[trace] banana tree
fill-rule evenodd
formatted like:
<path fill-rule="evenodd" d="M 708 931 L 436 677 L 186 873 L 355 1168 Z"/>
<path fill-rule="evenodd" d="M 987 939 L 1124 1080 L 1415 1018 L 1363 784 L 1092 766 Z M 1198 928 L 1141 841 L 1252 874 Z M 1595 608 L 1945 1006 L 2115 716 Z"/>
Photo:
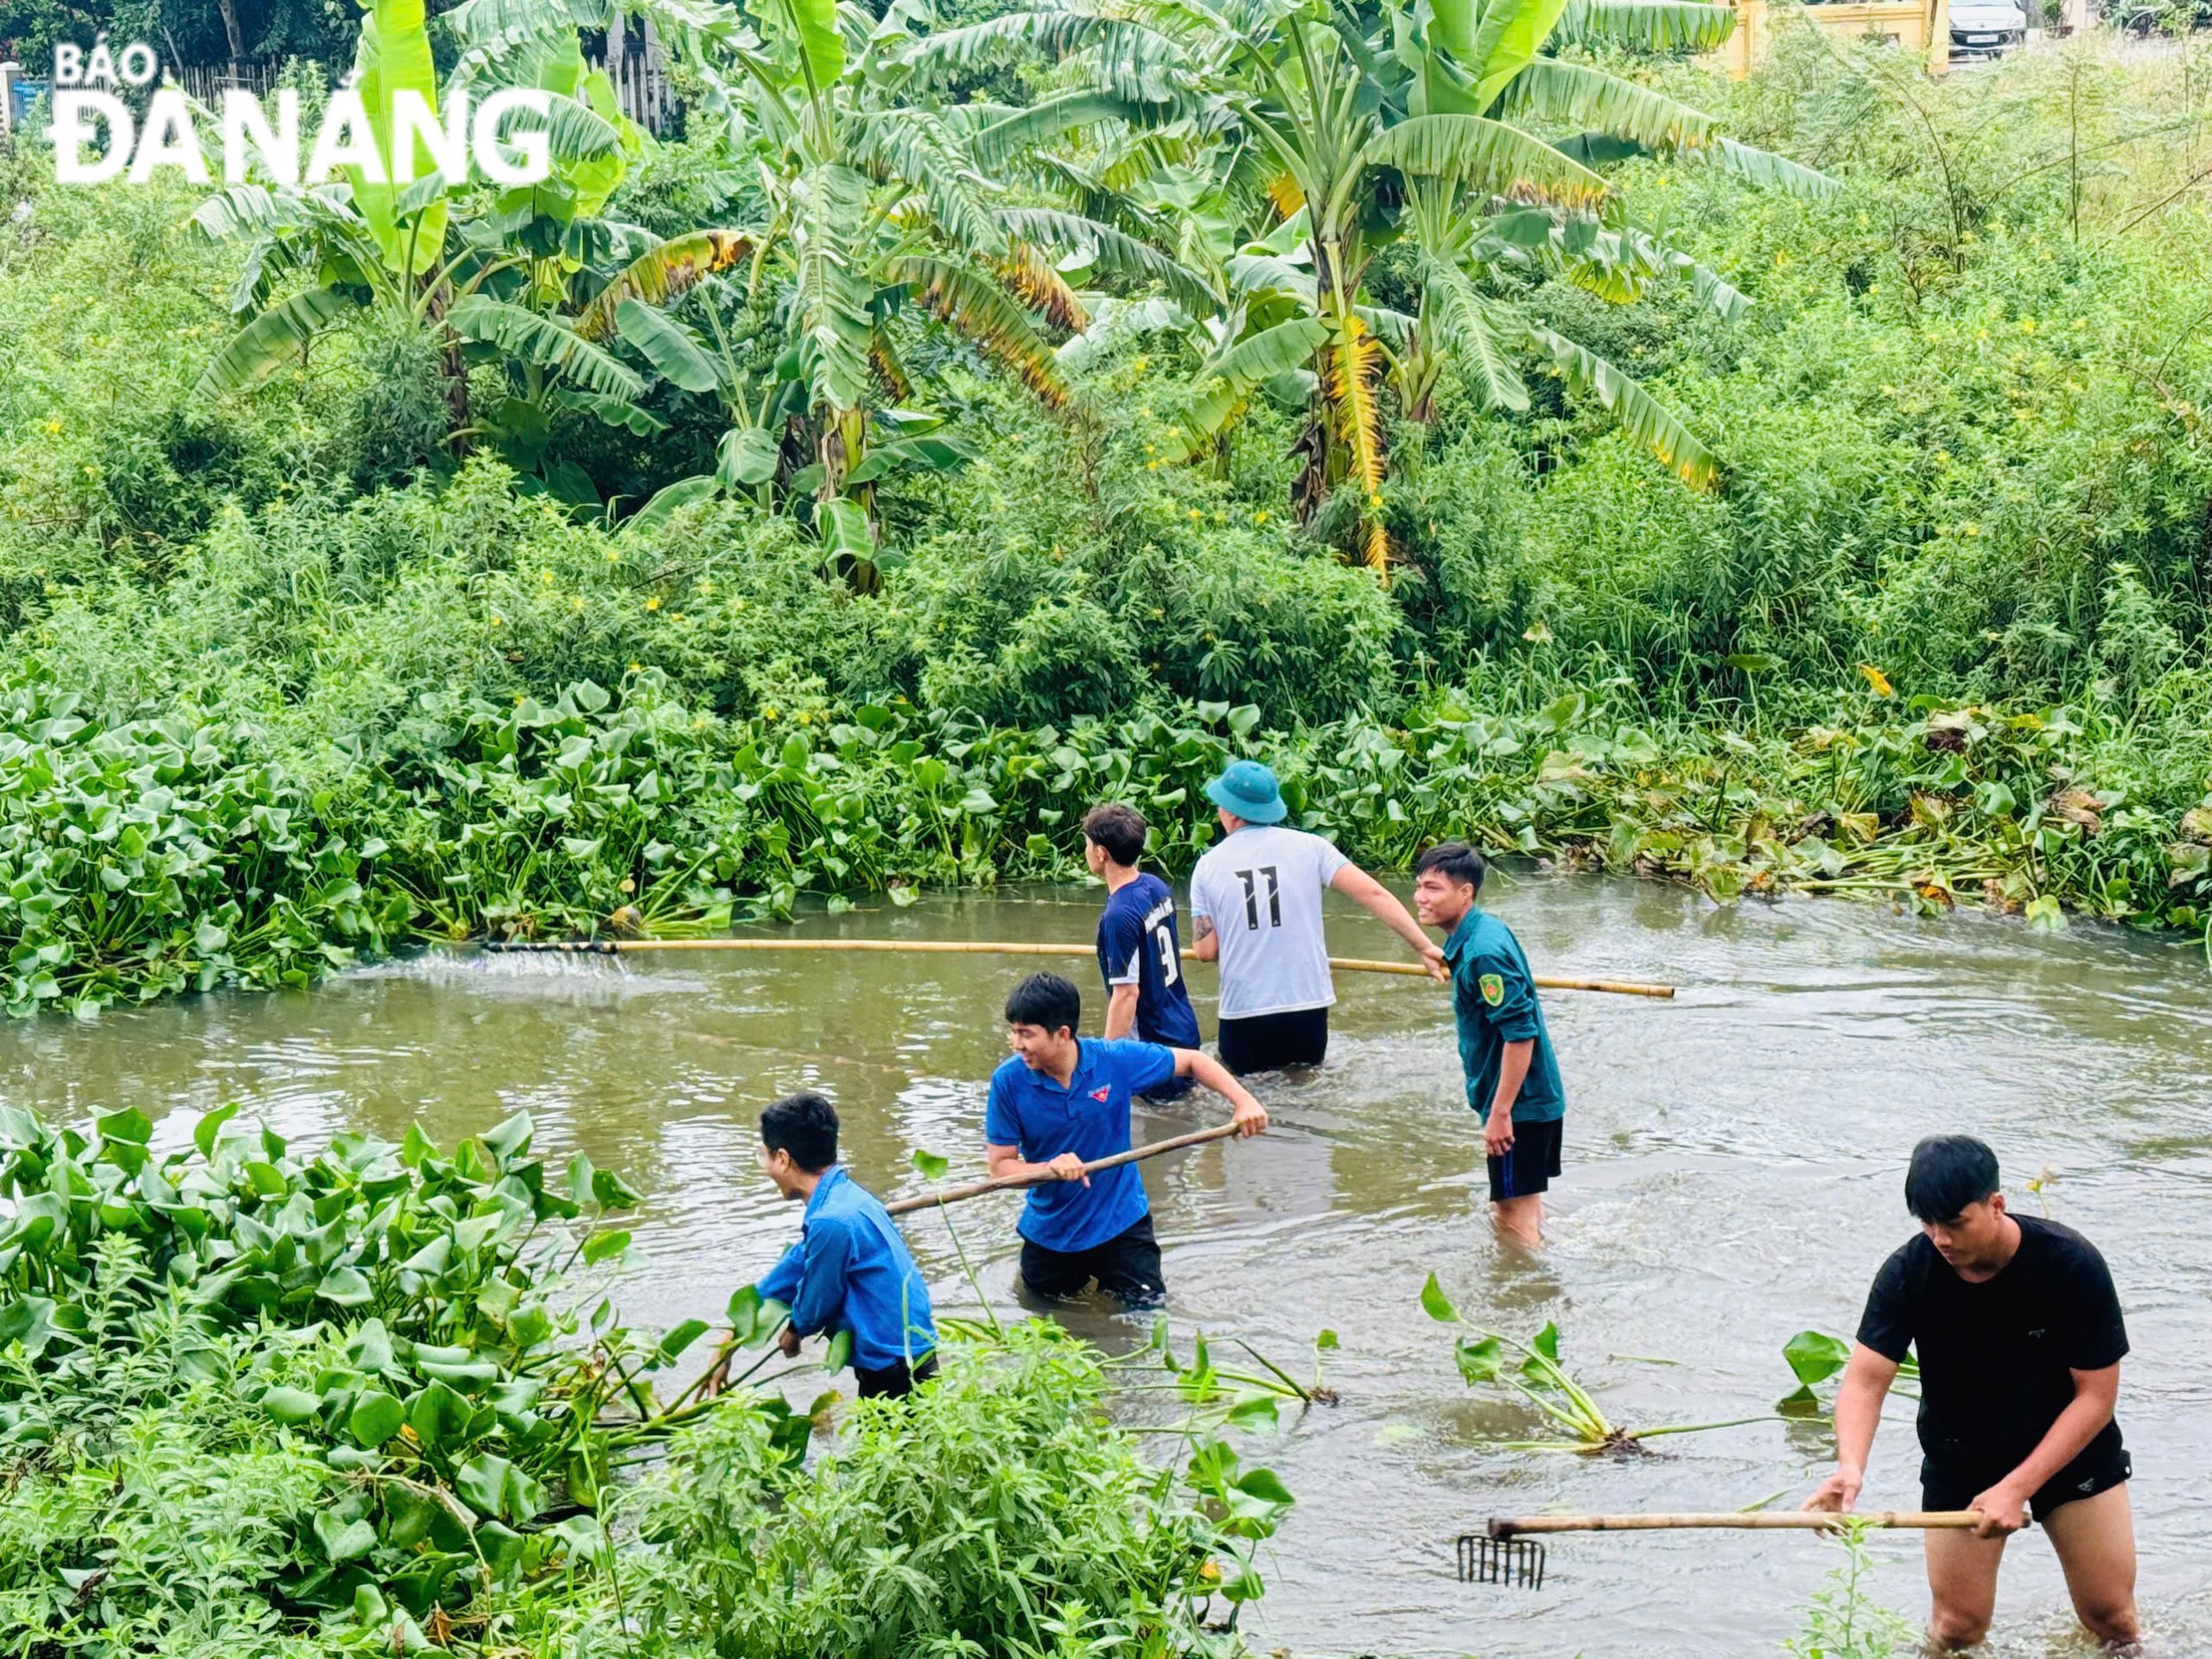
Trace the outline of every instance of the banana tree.
<path fill-rule="evenodd" d="M 713 88 L 709 109 L 727 123 L 725 143 L 753 162 L 763 188 L 763 219 L 747 231 L 752 251 L 745 281 L 707 283 L 675 315 L 650 296 L 600 303 L 582 327 L 588 339 L 617 338 L 667 383 L 719 403 L 728 421 L 715 472 L 671 484 L 640 511 L 649 524 L 682 504 L 721 493 L 785 492 L 849 569 L 870 580 L 878 557 L 874 484 L 892 471 L 957 466 L 965 453 L 915 401 L 914 343 L 940 330 L 1024 385 L 1050 409 L 1066 410 L 1070 396 L 1049 336 L 1083 328 L 1088 314 L 1058 267 L 1125 269 L 1186 288 L 1196 281 L 1145 242 L 1075 212 L 1009 206 L 993 171 L 1084 122 L 1141 116 L 1138 103 L 1087 92 L 1023 109 L 938 100 L 906 64 L 913 13 L 895 3 L 882 18 L 832 0 L 769 0 L 757 10 L 760 29 L 695 29 L 676 19 L 680 50 Z M 739 305 L 774 309 L 789 341 L 768 372 L 747 372 L 730 349 L 725 315 Z"/>
<path fill-rule="evenodd" d="M 454 439 L 494 441 L 529 474 L 542 466 L 547 417 L 566 402 L 634 429 L 651 418 L 633 404 L 645 382 L 612 352 L 577 333 L 563 313 L 581 277 L 595 284 L 655 254 L 654 238 L 595 218 L 646 140 L 620 113 L 605 76 L 585 74 L 572 11 L 537 0 L 471 0 L 448 16 L 464 51 L 454 75 L 442 88 L 431 67 L 422 0 L 378 0 L 362 24 L 356 78 L 379 151 L 393 154 L 393 102 L 403 91 L 421 96 L 435 115 L 442 101 L 518 85 L 547 92 L 550 176 L 492 196 L 463 193 L 419 150 L 412 181 L 380 182 L 352 169 L 343 181 L 295 186 L 250 183 L 218 191 L 194 215 L 204 233 L 247 244 L 242 274 L 229 299 L 243 326 L 204 370 L 200 389 L 211 397 L 243 390 L 302 355 L 319 335 L 378 308 L 431 335 L 446 357 Z M 473 415 L 468 404 L 468 367 L 488 361 L 506 370 L 510 394 Z M 544 481 L 588 497 L 589 484 L 573 470 L 547 469 Z"/>
<path fill-rule="evenodd" d="M 1190 454 L 1209 445 L 1257 390 L 1303 372 L 1312 387 L 1294 501 L 1306 517 L 1340 490 L 1354 493 L 1362 556 L 1383 575 L 1391 553 L 1378 515 L 1387 464 L 1383 392 L 1418 420 L 1446 364 L 1459 363 L 1486 404 L 1524 408 L 1528 395 L 1516 361 L 1532 358 L 1601 401 L 1624 427 L 1694 486 L 1715 480 L 1719 460 L 1686 424 L 1618 366 L 1529 315 L 1509 298 L 1518 272 L 1559 276 L 1618 298 L 1633 297 L 1660 276 L 1688 268 L 1702 294 L 1726 313 L 1743 304 L 1737 291 L 1630 220 L 1620 192 L 1599 168 L 1632 154 L 1681 155 L 1785 188 L 1826 189 L 1821 175 L 1725 138 L 1703 112 L 1603 70 L 1549 54 L 1566 41 L 1611 41 L 1653 48 L 1717 46 L 1733 25 L 1730 9 L 1694 0 L 1055 0 L 1052 5 L 931 36 L 918 54 L 941 77 L 996 62 L 1026 48 L 1088 69 L 1093 86 L 1201 111 L 1236 158 L 1209 204 L 1218 216 L 1250 213 L 1234 293 L 1179 428 Z M 1408 238 L 1417 250 L 1423 282 L 1417 315 L 1377 308 L 1363 289 L 1372 260 L 1388 245 Z"/>

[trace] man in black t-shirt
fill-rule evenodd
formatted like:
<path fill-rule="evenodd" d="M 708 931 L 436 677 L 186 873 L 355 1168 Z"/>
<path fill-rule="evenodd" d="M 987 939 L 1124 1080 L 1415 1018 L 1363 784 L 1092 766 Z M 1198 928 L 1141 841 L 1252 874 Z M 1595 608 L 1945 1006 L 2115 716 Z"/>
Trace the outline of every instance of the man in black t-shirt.
<path fill-rule="evenodd" d="M 2136 1639 L 2135 1551 L 2126 1484 L 2133 1471 L 2113 1414 L 2126 1338 L 2113 1280 L 2100 1253 L 2075 1231 L 2054 1223 L 2007 1214 L 1993 1153 L 1969 1136 L 1938 1136 L 1916 1147 L 1906 1183 L 1906 1201 L 1923 1232 L 1891 1255 L 1877 1275 L 1836 1405 L 1837 1467 L 1804 1508 L 1848 1512 L 1856 1503 L 1885 1395 L 1909 1349 L 1917 1350 L 1923 1392 L 1918 1417 L 1924 1508 L 1982 1511 L 1980 1529 L 1925 1533 L 1933 1641 L 1953 1649 L 1975 1645 L 1988 1630 L 2005 1539 L 2034 1517 L 2050 1534 L 2081 1622 L 2107 1646 Z"/>

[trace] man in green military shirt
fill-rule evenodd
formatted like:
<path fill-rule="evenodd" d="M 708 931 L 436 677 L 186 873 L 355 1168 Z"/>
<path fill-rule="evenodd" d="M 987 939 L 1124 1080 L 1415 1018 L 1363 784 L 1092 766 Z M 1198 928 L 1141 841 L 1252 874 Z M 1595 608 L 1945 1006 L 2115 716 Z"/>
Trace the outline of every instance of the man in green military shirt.
<path fill-rule="evenodd" d="M 1527 960 L 1512 931 L 1476 903 L 1486 868 L 1479 854 L 1461 842 L 1427 849 L 1416 861 L 1415 911 L 1421 924 L 1448 931 L 1443 952 L 1451 971 L 1460 1057 L 1470 1109 L 1484 1115 L 1490 1192 L 1496 1224 L 1503 1234 L 1531 1248 L 1541 1243 L 1544 1192 L 1560 1173 L 1565 1097 Z"/>

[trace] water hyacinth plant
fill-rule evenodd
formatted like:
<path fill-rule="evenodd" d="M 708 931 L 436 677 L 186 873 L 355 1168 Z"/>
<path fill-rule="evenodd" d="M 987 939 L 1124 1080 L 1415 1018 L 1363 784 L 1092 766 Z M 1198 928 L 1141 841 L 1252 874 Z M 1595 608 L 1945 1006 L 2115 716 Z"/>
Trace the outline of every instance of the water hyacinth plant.
<path fill-rule="evenodd" d="M 1644 1451 L 1646 1440 L 1669 1435 L 1702 1432 L 1773 1420 L 1767 1414 L 1698 1424 L 1630 1428 L 1612 1422 L 1589 1391 L 1567 1371 L 1560 1358 L 1560 1336 L 1556 1324 L 1549 1322 L 1528 1343 L 1468 1325 L 1431 1273 L 1421 1291 L 1421 1306 L 1432 1319 L 1463 1329 L 1454 1345 L 1455 1363 L 1469 1387 L 1501 1387 L 1533 1408 L 1565 1438 L 1500 1441 L 1499 1449 L 1624 1454 Z"/>
<path fill-rule="evenodd" d="M 1783 1357 L 1799 1382 L 1798 1389 L 1777 1402 L 1777 1409 L 1796 1415 L 1820 1414 L 1825 1405 L 1815 1390 L 1819 1385 L 1842 1372 L 1849 1362 L 1853 1344 L 1830 1334 L 1812 1329 L 1797 1332 L 1783 1348 Z M 1915 1397 L 1920 1371 L 1916 1359 L 1910 1355 L 1899 1363 L 1897 1384 L 1904 1394 Z"/>
<path fill-rule="evenodd" d="M 1279 1479 L 1196 1425 L 1165 1461 L 1144 1457 L 1105 1411 L 1119 1378 L 1093 1349 L 1053 1327 L 945 1321 L 939 1377 L 909 1403 L 816 1400 L 803 1412 L 756 1384 L 719 1395 L 666 1382 L 710 1327 L 693 1318 L 659 1335 L 628 1330 L 594 1280 L 634 1249 L 620 1217 L 637 1195 L 581 1154 L 559 1166 L 537 1154 L 525 1116 L 442 1151 L 414 1132 L 398 1145 L 346 1135 L 314 1156 L 212 1112 L 181 1150 L 157 1154 L 147 1116 L 126 1108 L 80 1134 L 0 1108 L 0 1651 L 220 1659 L 473 1650 L 523 1659 L 609 1651 L 675 1659 L 709 1650 L 800 1659 L 827 1653 L 1220 1656 L 1236 1649 L 1209 1621 L 1262 1592 L 1255 1557 L 1292 1498 Z M 729 1307 L 730 1350 L 767 1344 L 781 1312 L 746 1292 Z"/>

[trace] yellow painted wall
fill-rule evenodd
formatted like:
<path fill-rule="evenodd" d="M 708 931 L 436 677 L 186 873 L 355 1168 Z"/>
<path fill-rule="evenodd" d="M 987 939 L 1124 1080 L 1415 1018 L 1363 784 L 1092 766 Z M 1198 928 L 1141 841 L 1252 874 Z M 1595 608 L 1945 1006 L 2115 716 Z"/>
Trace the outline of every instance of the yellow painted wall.
<path fill-rule="evenodd" d="M 1923 55 L 1929 73 L 1940 76 L 1948 71 L 1949 54 L 1948 0 L 1856 0 L 1850 3 L 1808 4 L 1800 9 L 1803 18 L 1840 41 L 1854 41 L 1871 33 L 1889 38 L 1904 49 Z M 1777 21 L 1768 0 L 1735 0 L 1736 28 L 1712 60 L 1739 79 L 1770 50 Z"/>

